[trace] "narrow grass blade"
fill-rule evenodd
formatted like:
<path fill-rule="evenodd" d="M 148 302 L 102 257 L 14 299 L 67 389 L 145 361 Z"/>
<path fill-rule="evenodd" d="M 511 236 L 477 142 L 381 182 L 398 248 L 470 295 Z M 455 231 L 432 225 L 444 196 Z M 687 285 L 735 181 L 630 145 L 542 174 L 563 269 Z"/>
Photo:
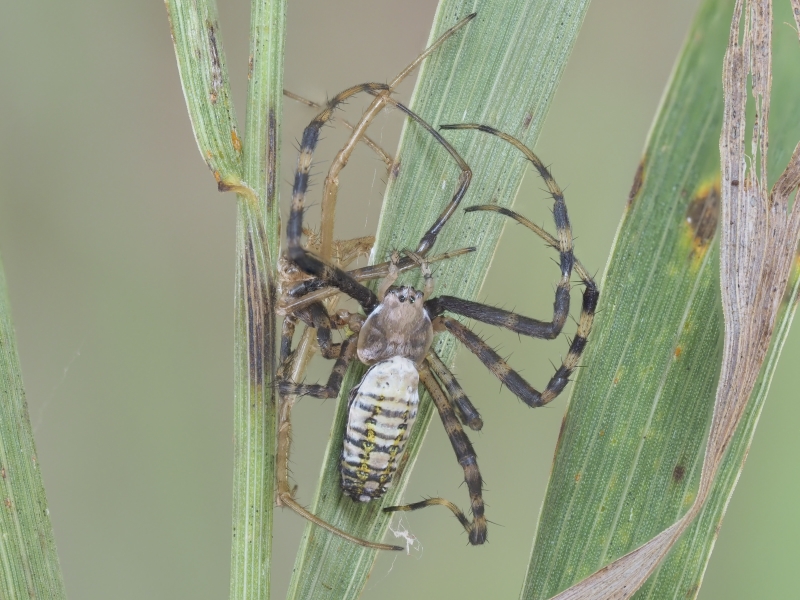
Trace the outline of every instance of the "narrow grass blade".
<path fill-rule="evenodd" d="M 235 383 L 233 522 L 230 598 L 239 600 L 268 598 L 270 593 L 270 567 L 272 548 L 272 522 L 275 493 L 275 425 L 276 413 L 273 381 L 276 366 L 275 271 L 280 241 L 278 230 L 279 214 L 276 180 L 279 164 L 280 117 L 282 108 L 285 0 L 253 0 L 251 6 L 250 66 L 243 165 L 244 186 L 230 188 L 240 192 L 237 222 L 237 264 L 235 302 Z"/>
<path fill-rule="evenodd" d="M 275 267 L 279 250 L 277 179 L 282 101 L 285 10 L 285 0 L 252 0 L 251 9 L 250 53 L 246 132 L 243 141 L 238 134 L 214 0 L 166 0 L 185 98 L 198 146 L 222 191 L 236 191 L 239 199 L 235 301 L 235 427 L 231 599 L 269 598 L 272 517 L 274 490 L 275 403 L 272 382 L 275 372 Z"/>
<path fill-rule="evenodd" d="M 722 356 L 722 312 L 719 287 L 719 251 L 715 237 L 719 212 L 719 138 L 722 119 L 722 64 L 734 2 L 726 0 L 708 0 L 701 5 L 647 145 L 603 282 L 600 313 L 564 423 L 522 598 L 548 598 L 644 543 L 679 519 L 692 504 L 697 490 Z M 795 271 L 766 362 L 743 419 L 731 443 L 710 497 L 697 519 L 635 597 L 662 598 L 696 597 L 726 506 L 739 475 L 793 313 L 798 281 Z M 776 99 L 770 125 L 781 134 L 770 163 L 771 181 L 782 171 L 800 133 L 797 104 Z M 776 56 L 797 51 L 789 36 L 775 46 Z M 792 81 L 792 74 L 778 58 L 773 77 Z"/>
<path fill-rule="evenodd" d="M 0 597 L 9 600 L 33 598 L 62 599 L 66 596 L 43 484 L 25 397 L 4 273 L 0 264 L 0 502 Z"/>
<path fill-rule="evenodd" d="M 499 1 L 461 2 L 446 0 L 439 5 L 430 41 L 472 11 L 478 16 L 425 62 L 410 106 L 433 125 L 464 122 L 486 123 L 518 137 L 530 146 L 534 144 L 588 6 L 587 0 L 571 0 L 555 4 L 544 0 L 504 2 Z M 405 125 L 398 165 L 389 181 L 374 253 L 375 262 L 385 259 L 392 249 L 413 248 L 452 195 L 458 171 L 443 148 L 413 124 Z M 424 398 L 406 452 L 407 462 L 383 502 L 355 503 L 341 495 L 338 468 L 346 403 L 340 399 L 312 512 L 343 530 L 368 540 L 381 540 L 391 520 L 380 508 L 398 503 L 434 410 L 428 398 Z M 375 551 L 362 549 L 309 524 L 306 528 L 290 586 L 289 598 L 356 598 L 363 588 L 375 558 Z M 472 299 L 478 293 L 505 219 L 480 212 L 465 215 L 459 210 L 437 241 L 436 252 L 469 244 L 479 248 L 475 253 L 455 259 L 437 271 L 437 292 Z M 522 155 L 500 140 L 472 131 L 447 133 L 448 138 L 474 169 L 473 183 L 463 205 L 492 202 L 509 206 L 520 184 L 525 165 Z M 435 348 L 450 363 L 456 350 L 453 340 L 442 336 Z M 343 383 L 344 396 L 358 382 L 363 370 L 353 368 Z"/>
<path fill-rule="evenodd" d="M 165 0 L 183 91 L 196 140 L 202 156 L 218 183 L 239 184 L 242 174 L 242 143 L 237 129 L 235 112 L 231 100 L 230 88 L 215 0 Z"/>

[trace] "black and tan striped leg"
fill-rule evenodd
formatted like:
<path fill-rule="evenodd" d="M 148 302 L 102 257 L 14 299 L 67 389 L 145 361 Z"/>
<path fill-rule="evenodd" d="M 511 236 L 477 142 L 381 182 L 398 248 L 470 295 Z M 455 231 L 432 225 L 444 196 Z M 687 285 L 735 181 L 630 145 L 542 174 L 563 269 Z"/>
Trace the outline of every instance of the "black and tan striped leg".
<path fill-rule="evenodd" d="M 297 383 L 287 378 L 279 379 L 278 384 L 279 390 L 282 395 L 307 396 L 323 399 L 338 397 L 342 382 L 347 369 L 355 356 L 358 334 L 352 334 L 341 343 L 341 350 L 335 363 L 326 385 Z"/>
<path fill-rule="evenodd" d="M 577 366 L 581 354 L 587 339 L 580 334 L 589 332 L 580 329 L 570 345 L 569 352 L 556 372 L 551 378 L 542 393 L 534 388 L 502 359 L 499 354 L 468 328 L 454 319 L 440 315 L 435 322 L 436 328 L 443 327 L 452 334 L 480 359 L 495 376 L 526 404 L 532 407 L 542 406 L 553 400 L 565 388 L 571 374 Z"/>
<path fill-rule="evenodd" d="M 466 212 L 481 211 L 494 211 L 509 217 L 526 226 L 559 252 L 560 258 L 561 278 L 556 288 L 553 317 L 548 323 L 485 305 L 447 296 L 439 297 L 425 304 L 432 316 L 448 311 L 536 338 L 553 339 L 559 335 L 569 313 L 570 303 L 570 279 L 573 268 L 579 275 L 584 286 L 582 308 L 576 334 L 571 342 L 569 351 L 561 366 L 541 394 L 531 387 L 475 335 L 467 330 L 460 331 L 461 338 L 505 383 L 507 379 L 517 395 L 533 407 L 549 402 L 564 388 L 577 364 L 590 332 L 599 296 L 599 291 L 592 277 L 575 257 L 573 250 L 573 237 L 563 192 L 547 168 L 535 153 L 515 138 L 488 126 L 476 124 L 443 125 L 440 129 L 465 129 L 476 130 L 491 134 L 509 143 L 522 152 L 539 173 L 553 198 L 553 214 L 558 236 L 553 236 L 527 219 L 511 210 L 491 205 L 467 207 Z M 465 329 L 451 320 L 447 329 Z"/>
<path fill-rule="evenodd" d="M 328 264 L 306 251 L 301 242 L 303 208 L 312 156 L 322 125 L 330 119 L 334 107 L 348 97 L 360 91 L 379 93 L 387 88 L 378 84 L 363 84 L 346 90 L 332 99 L 329 108 L 319 114 L 307 127 L 303 135 L 294 183 L 292 205 L 287 231 L 289 257 L 305 272 L 315 276 L 325 284 L 339 289 L 359 302 L 367 313 L 371 312 L 381 299 L 356 281 L 349 273 Z M 387 97 L 386 102 L 399 108 L 419 124 L 444 147 L 457 163 L 461 171 L 455 193 L 433 224 L 421 238 L 415 253 L 422 258 L 428 253 L 434 244 L 438 235 L 457 208 L 469 186 L 472 175 L 470 168 L 458 153 L 434 128 L 418 115 L 403 105 Z M 306 283 L 303 288 L 308 289 L 310 284 Z"/>
<path fill-rule="evenodd" d="M 454 125 L 443 125 L 439 129 L 452 130 L 476 130 L 493 135 L 509 143 L 521 151 L 536 169 L 547 187 L 554 201 L 553 214 L 558 236 L 555 248 L 559 251 L 560 259 L 561 278 L 556 288 L 553 320 L 549 325 L 549 331 L 542 322 L 541 335 L 531 334 L 535 337 L 541 337 L 547 339 L 553 339 L 559 334 L 569 312 L 570 296 L 570 278 L 574 264 L 573 245 L 573 237 L 563 193 L 547 168 L 537 155 L 528 148 L 520 141 L 513 137 L 488 126 L 475 124 L 456 124 Z"/>
<path fill-rule="evenodd" d="M 321 279 L 315 278 L 300 282 L 289 290 L 288 296 L 297 299 L 285 300 L 280 310 L 282 314 L 290 314 L 302 308 L 339 292 L 336 288 L 326 287 L 326 283 Z M 362 282 L 387 277 L 391 264 L 391 260 L 381 263 L 347 271 L 358 283 Z M 430 264 L 460 256 L 475 251 L 476 247 L 467 247 L 434 256 L 426 260 Z M 397 264 L 398 271 L 402 273 L 418 267 L 420 262 L 408 256 L 402 256 Z"/>
<path fill-rule="evenodd" d="M 336 95 L 329 103 L 327 108 L 318 114 L 304 130 L 300 148 L 294 182 L 290 215 L 287 228 L 288 256 L 302 270 L 323 280 L 329 285 L 337 288 L 360 303 L 368 313 L 378 304 L 378 299 L 372 291 L 358 283 L 346 272 L 339 268 L 328 264 L 306 251 L 301 242 L 304 205 L 312 159 L 322 126 L 329 121 L 336 107 L 354 94 L 369 90 L 375 91 L 389 89 L 385 84 L 373 83 L 366 83 L 349 88 Z"/>
<path fill-rule="evenodd" d="M 337 324 L 331 321 L 330 316 L 321 302 L 316 302 L 301 310 L 296 311 L 295 315 L 304 321 L 307 326 L 315 329 L 317 342 L 322 356 L 327 359 L 337 359 L 340 355 L 341 345 L 331 343 L 331 329 L 338 329 Z"/>
<path fill-rule="evenodd" d="M 297 502 L 289 482 L 289 457 L 291 446 L 291 411 L 296 398 L 295 394 L 304 393 L 302 386 L 295 387 L 291 384 L 293 376 L 297 376 L 299 370 L 294 363 L 294 354 L 291 349 L 291 343 L 295 327 L 293 317 L 288 317 L 284 320 L 281 343 L 281 367 L 279 373 L 279 401 L 276 461 L 276 505 L 286 506 L 309 521 L 326 530 L 355 544 L 372 549 L 382 550 L 401 551 L 403 547 L 372 542 L 351 535 L 337 528 L 313 514 Z M 349 340 L 353 349 L 357 338 L 355 334 L 343 342 L 343 351 L 336 364 L 328 382 L 328 387 L 339 388 L 346 366 L 347 356 L 353 353 L 348 351 L 345 345 Z M 312 335 L 310 328 L 305 335 Z"/>
<path fill-rule="evenodd" d="M 387 169 L 391 169 L 394 163 L 394 159 L 373 140 L 364 134 L 359 140 L 371 149 L 386 165 Z M 305 98 L 284 88 L 283 95 L 305 105 L 319 110 L 324 108 L 321 104 Z M 355 126 L 345 119 L 333 117 L 329 120 L 332 122 L 340 123 L 350 130 L 355 130 Z"/>
<path fill-rule="evenodd" d="M 483 422 L 478 411 L 471 402 L 454 376 L 435 351 L 431 349 L 426 357 L 426 363 L 430 369 L 442 383 L 447 393 L 452 400 L 458 415 L 462 423 L 474 430 L 479 430 L 483 427 Z"/>
<path fill-rule="evenodd" d="M 329 260 L 333 236 L 333 232 L 338 191 L 338 178 L 341 171 L 346 165 L 356 145 L 374 119 L 385 107 L 391 101 L 391 94 L 400 83 L 421 64 L 423 60 L 432 53 L 448 39 L 473 19 L 477 14 L 472 13 L 459 21 L 442 35 L 394 78 L 383 92 L 376 94 L 375 98 L 362 115 L 355 127 L 350 137 L 331 163 L 328 173 L 325 179 L 321 209 L 322 216 L 321 229 L 321 243 L 320 254 L 323 260 Z"/>
<path fill-rule="evenodd" d="M 465 481 L 469 492 L 471 509 L 473 517 L 472 522 L 454 503 L 442 498 L 432 498 L 411 504 L 384 508 L 384 512 L 411 511 L 434 505 L 444 506 L 451 510 L 468 534 L 469 542 L 474 545 L 484 544 L 487 536 L 487 526 L 482 495 L 482 479 L 479 469 L 475 452 L 455 413 L 453 406 L 437 380 L 428 368 L 423 366 L 420 371 L 420 379 L 432 397 L 457 458 L 464 471 Z"/>
<path fill-rule="evenodd" d="M 458 207 L 470 185 L 472 174 L 470 167 L 450 143 L 444 138 L 429 124 L 417 114 L 406 106 L 388 96 L 384 101 L 395 106 L 411 118 L 422 127 L 440 144 L 444 147 L 453 158 L 461 170 L 454 195 L 432 225 L 421 238 L 415 251 L 418 256 L 425 257 L 433 246 L 439 234 Z M 375 94 L 379 92 L 370 90 L 369 93 Z"/>

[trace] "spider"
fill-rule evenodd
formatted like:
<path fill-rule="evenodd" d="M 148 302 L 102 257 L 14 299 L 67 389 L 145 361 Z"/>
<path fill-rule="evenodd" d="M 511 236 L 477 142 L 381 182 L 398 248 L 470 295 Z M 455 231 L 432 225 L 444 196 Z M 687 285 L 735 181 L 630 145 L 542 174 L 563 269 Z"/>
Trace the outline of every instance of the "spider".
<path fill-rule="evenodd" d="M 541 321 L 476 302 L 445 295 L 433 297 L 434 283 L 430 263 L 470 252 L 470 248 L 427 258 L 438 236 L 459 205 L 471 181 L 471 169 L 454 148 L 424 119 L 389 96 L 394 86 L 429 53 L 475 15 L 471 15 L 446 33 L 389 85 L 370 83 L 354 86 L 336 95 L 305 129 L 300 147 L 287 230 L 288 255 L 283 265 L 285 295 L 278 384 L 281 399 L 277 464 L 277 500 L 326 530 L 367 548 L 393 550 L 404 548 L 359 539 L 327 523 L 298 504 L 287 480 L 291 407 L 296 397 L 337 398 L 348 366 L 356 359 L 369 368 L 360 383 L 349 392 L 347 422 L 340 463 L 342 493 L 361 503 L 380 499 L 391 485 L 417 413 L 420 383 L 430 393 L 464 474 L 470 498 L 471 520 L 454 503 L 442 498 L 430 498 L 417 503 L 383 508 L 385 512 L 416 510 L 433 504 L 448 507 L 466 530 L 470 544 L 479 545 L 487 540 L 487 524 L 482 496 L 482 480 L 473 448 L 461 424 L 479 431 L 484 422 L 451 372 L 431 346 L 436 333 L 448 332 L 474 353 L 501 382 L 532 408 L 551 402 L 565 387 L 586 345 L 599 295 L 593 279 L 574 256 L 571 229 L 563 194 L 544 164 L 522 142 L 489 126 L 474 124 L 443 125 L 439 128 L 480 130 L 515 145 L 536 168 L 554 199 L 553 214 L 558 233 L 556 238 L 514 211 L 491 205 L 470 206 L 466 211 L 496 211 L 521 223 L 559 251 L 561 278 L 556 288 L 552 321 Z M 354 129 L 350 149 L 380 109 L 387 104 L 397 107 L 435 138 L 462 169 L 454 195 L 412 251 L 392 253 L 390 261 L 370 267 L 346 271 L 343 267 L 372 243 L 325 243 L 326 231 L 332 232 L 332 212 L 323 206 L 323 223 L 320 236 L 309 236 L 309 249 L 302 245 L 304 203 L 312 157 L 322 126 L 331 120 L 335 107 L 362 90 L 375 96 L 376 111 L 368 110 Z M 541 393 L 532 387 L 474 332 L 446 312 L 494 325 L 531 337 L 554 340 L 561 332 L 570 307 L 570 278 L 574 268 L 584 285 L 583 304 L 576 334 L 570 343 L 569 352 Z M 327 384 L 305 384 L 296 380 L 300 352 L 291 348 L 297 320 L 307 325 L 301 347 L 314 334 L 322 356 L 335 362 Z M 358 302 L 366 316 L 326 307 L 324 298 L 340 292 Z M 401 271 L 420 268 L 424 279 L 423 289 L 394 285 Z M 336 199 L 336 178 L 329 173 L 324 195 Z M 345 331 L 345 338 L 339 345 L 331 342 L 332 329 Z M 375 293 L 359 281 L 382 278 Z M 342 168 L 350 154 L 341 152 L 331 169 Z"/>

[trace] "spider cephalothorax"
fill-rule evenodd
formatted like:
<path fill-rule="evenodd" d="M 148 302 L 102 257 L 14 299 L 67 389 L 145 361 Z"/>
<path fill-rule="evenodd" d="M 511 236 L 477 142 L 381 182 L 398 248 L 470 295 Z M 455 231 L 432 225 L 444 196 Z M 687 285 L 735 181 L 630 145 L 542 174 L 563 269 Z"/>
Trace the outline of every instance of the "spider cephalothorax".
<path fill-rule="evenodd" d="M 488 531 L 476 454 L 462 426 L 478 431 L 484 425 L 478 412 L 431 344 L 437 332 L 449 333 L 476 355 L 499 380 L 531 408 L 549 403 L 565 388 L 587 342 L 599 294 L 593 279 L 573 254 L 572 234 L 563 193 L 541 160 L 519 140 L 488 126 L 475 124 L 442 125 L 440 129 L 479 130 L 500 138 L 519 149 L 540 174 L 552 196 L 556 237 L 514 212 L 495 205 L 470 206 L 465 212 L 494 210 L 528 227 L 559 252 L 560 278 L 556 288 L 552 320 L 542 321 L 483 304 L 447 295 L 433 297 L 432 262 L 471 251 L 466 249 L 428 258 L 438 235 L 459 206 L 471 179 L 471 169 L 454 148 L 421 117 L 389 96 L 399 77 L 390 85 L 370 83 L 352 87 L 337 95 L 307 127 L 302 138 L 287 229 L 288 262 L 296 267 L 282 300 L 284 318 L 279 373 L 280 408 L 277 463 L 278 503 L 289 507 L 321 527 L 352 542 L 376 549 L 403 549 L 357 538 L 318 518 L 296 502 L 288 479 L 289 415 L 294 398 L 305 395 L 321 398 L 337 398 L 347 366 L 356 359 L 370 368 L 348 395 L 348 417 L 343 439 L 340 466 L 342 492 L 354 500 L 367 502 L 379 499 L 391 485 L 417 413 L 420 383 L 430 394 L 465 476 L 473 519 L 469 519 L 455 504 L 438 497 L 411 504 L 383 508 L 387 512 L 412 510 L 438 504 L 450 509 L 466 530 L 471 544 L 484 544 Z M 403 111 L 446 149 L 462 170 L 454 196 L 421 238 L 414 252 L 393 253 L 390 262 L 345 272 L 344 263 L 327 259 L 323 238 L 319 257 L 302 244 L 304 202 L 312 156 L 322 126 L 331 120 L 335 106 L 362 90 Z M 566 357 L 542 391 L 535 389 L 485 342 L 462 323 L 445 313 L 455 314 L 542 340 L 559 337 L 570 310 L 570 277 L 575 270 L 584 285 L 581 315 Z M 322 356 L 336 361 L 326 385 L 300 383 L 297 374 L 298 359 L 291 345 L 297 321 L 302 321 L 315 337 Z M 358 301 L 366 317 L 334 309 L 324 303 L 337 292 Z M 422 291 L 406 286 L 392 287 L 402 271 L 420 267 L 426 283 Z M 376 294 L 359 282 L 382 277 Z M 333 328 L 347 333 L 340 345 L 330 342 Z M 469 16 L 439 39 L 438 44 L 473 17 Z M 322 231 L 333 231 L 323 211 Z M 350 148 L 363 133 L 363 129 L 351 137 Z"/>
<path fill-rule="evenodd" d="M 363 363 L 369 365 L 398 355 L 410 360 L 417 365 L 421 363 L 430 348 L 433 338 L 433 329 L 430 317 L 424 307 L 424 293 L 409 286 L 389 288 L 377 308 L 370 313 L 363 325 L 359 334 L 357 349 L 358 357 Z"/>

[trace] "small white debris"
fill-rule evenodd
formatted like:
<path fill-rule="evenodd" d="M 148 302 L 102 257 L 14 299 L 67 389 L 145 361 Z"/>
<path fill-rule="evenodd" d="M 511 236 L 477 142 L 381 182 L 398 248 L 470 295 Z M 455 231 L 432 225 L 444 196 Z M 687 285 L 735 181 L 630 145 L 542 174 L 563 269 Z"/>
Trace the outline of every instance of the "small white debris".
<path fill-rule="evenodd" d="M 402 517 L 398 522 L 397 530 L 393 529 L 390 523 L 389 530 L 392 532 L 396 538 L 401 538 L 405 539 L 407 555 L 410 555 L 412 549 L 419 552 L 420 556 L 422 555 L 423 547 L 417 537 L 404 527 Z"/>

